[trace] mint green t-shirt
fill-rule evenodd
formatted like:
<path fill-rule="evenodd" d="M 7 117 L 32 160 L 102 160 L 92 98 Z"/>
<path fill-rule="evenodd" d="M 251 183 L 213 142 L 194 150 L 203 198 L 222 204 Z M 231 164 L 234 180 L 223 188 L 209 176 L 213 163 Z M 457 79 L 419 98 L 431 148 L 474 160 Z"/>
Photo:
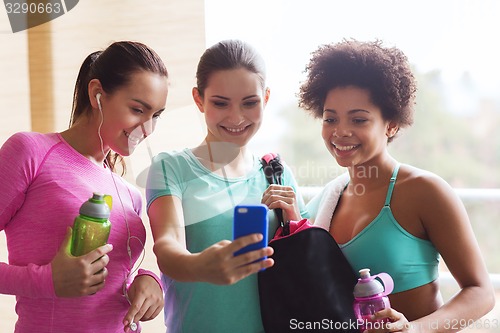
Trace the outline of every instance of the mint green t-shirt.
<path fill-rule="evenodd" d="M 146 193 L 148 207 L 157 197 L 170 195 L 179 197 L 182 201 L 184 217 L 187 249 L 192 253 L 200 252 L 219 241 L 232 239 L 233 215 L 234 204 L 256 204 L 261 202 L 262 194 L 268 186 L 259 157 L 254 157 L 254 166 L 246 176 L 237 178 L 226 178 L 213 173 L 203 166 L 188 148 L 178 152 L 162 153 L 155 157 L 149 172 Z M 168 333 L 224 332 L 253 333 L 263 332 L 258 295 L 257 275 L 254 274 L 232 285 L 222 286 L 200 282 L 177 282 L 164 275 L 162 277 L 165 293 L 164 315 Z M 284 164 L 283 185 L 292 186 L 297 191 L 297 184 L 288 167 Z M 278 224 L 275 214 L 270 212 L 269 239 L 273 236 Z M 308 217 L 302 197 L 297 194 L 302 216 Z"/>

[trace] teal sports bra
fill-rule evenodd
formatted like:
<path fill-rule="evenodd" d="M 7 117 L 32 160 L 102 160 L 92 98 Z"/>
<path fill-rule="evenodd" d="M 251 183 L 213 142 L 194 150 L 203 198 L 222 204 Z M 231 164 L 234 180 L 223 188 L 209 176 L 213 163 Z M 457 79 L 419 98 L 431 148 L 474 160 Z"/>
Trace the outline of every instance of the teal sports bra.
<path fill-rule="evenodd" d="M 439 254 L 434 246 L 430 241 L 421 239 L 412 235 L 403 228 L 394 217 L 390 207 L 390 203 L 400 164 L 395 167 L 391 178 L 384 206 L 376 218 L 349 242 L 339 245 L 351 265 L 356 272 L 364 268 L 370 268 L 372 276 L 385 271 L 394 279 L 394 293 L 405 291 L 427 284 L 437 279 L 438 275 Z"/>

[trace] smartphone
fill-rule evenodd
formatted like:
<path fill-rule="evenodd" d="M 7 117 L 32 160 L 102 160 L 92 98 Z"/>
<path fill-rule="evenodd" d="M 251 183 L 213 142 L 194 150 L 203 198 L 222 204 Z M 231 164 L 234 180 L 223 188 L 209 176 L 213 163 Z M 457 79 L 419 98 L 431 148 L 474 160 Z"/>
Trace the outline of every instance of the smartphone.
<path fill-rule="evenodd" d="M 269 223 L 268 210 L 267 206 L 263 204 L 257 204 L 255 205 L 237 205 L 234 209 L 233 234 L 233 240 L 234 240 L 240 237 L 255 233 L 259 233 L 263 235 L 263 238 L 260 242 L 251 244 L 235 252 L 235 256 L 248 252 L 263 248 L 268 245 L 268 227 Z M 263 260 L 267 258 L 264 257 L 258 260 Z"/>

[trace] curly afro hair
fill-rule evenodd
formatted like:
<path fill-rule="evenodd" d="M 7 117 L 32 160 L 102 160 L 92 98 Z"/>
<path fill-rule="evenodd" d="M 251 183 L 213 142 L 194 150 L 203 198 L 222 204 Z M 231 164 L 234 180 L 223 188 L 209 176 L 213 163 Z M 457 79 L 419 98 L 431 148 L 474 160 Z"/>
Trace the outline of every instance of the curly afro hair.
<path fill-rule="evenodd" d="M 350 86 L 354 86 L 368 90 L 373 103 L 381 108 L 383 119 L 397 122 L 400 128 L 412 125 L 416 91 L 416 82 L 407 58 L 402 51 L 396 48 L 383 47 L 381 41 L 377 40 L 373 42 L 362 42 L 354 40 L 344 40 L 339 43 L 320 46 L 317 50 L 312 53 L 312 57 L 306 69 L 307 78 L 300 88 L 299 97 L 299 106 L 308 111 L 316 118 L 322 118 L 324 103 L 327 93 L 334 88 Z"/>

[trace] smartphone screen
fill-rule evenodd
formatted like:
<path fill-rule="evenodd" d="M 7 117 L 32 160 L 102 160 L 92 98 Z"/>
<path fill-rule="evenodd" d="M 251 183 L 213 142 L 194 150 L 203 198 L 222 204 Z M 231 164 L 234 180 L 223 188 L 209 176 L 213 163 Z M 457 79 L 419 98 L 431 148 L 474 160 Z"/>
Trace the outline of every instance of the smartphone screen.
<path fill-rule="evenodd" d="M 234 253 L 238 255 L 251 251 L 263 248 L 268 245 L 268 227 L 269 223 L 268 210 L 267 206 L 263 204 L 258 204 L 254 205 L 237 205 L 234 210 L 233 233 L 233 240 L 243 236 L 255 233 L 259 233 L 263 235 L 263 238 L 260 242 L 251 244 Z M 264 260 L 265 258 L 259 259 Z"/>

